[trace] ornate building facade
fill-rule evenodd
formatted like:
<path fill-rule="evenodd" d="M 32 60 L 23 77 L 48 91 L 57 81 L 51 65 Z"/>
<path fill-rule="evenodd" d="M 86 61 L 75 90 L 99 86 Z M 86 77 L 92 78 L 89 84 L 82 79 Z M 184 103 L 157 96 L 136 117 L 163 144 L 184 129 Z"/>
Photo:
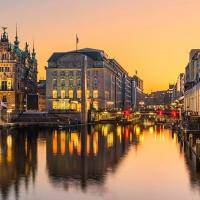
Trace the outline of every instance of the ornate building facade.
<path fill-rule="evenodd" d="M 3 32 L 0 39 L 0 102 L 3 102 L 4 107 L 11 112 L 16 111 L 22 111 L 26 110 L 27 104 L 27 95 L 32 94 L 37 94 L 37 64 L 36 55 L 35 51 L 34 46 L 32 52 L 29 51 L 28 45 L 26 42 L 24 50 L 19 48 L 19 41 L 17 32 L 16 28 L 16 34 L 14 43 L 10 43 L 8 35 L 6 31 L 7 27 L 3 27 Z"/>

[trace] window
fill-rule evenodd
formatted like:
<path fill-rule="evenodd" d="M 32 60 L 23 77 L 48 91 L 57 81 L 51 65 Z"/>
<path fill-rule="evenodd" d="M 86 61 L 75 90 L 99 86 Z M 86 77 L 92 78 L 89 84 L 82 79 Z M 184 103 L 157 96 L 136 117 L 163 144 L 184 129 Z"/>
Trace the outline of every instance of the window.
<path fill-rule="evenodd" d="M 65 85 L 65 79 L 61 79 L 61 86 L 64 87 Z"/>
<path fill-rule="evenodd" d="M 10 90 L 12 89 L 12 83 L 10 78 L 8 78 L 7 83 L 7 89 Z"/>
<path fill-rule="evenodd" d="M 69 86 L 72 87 L 73 87 L 73 79 L 70 79 L 69 82 Z"/>
<path fill-rule="evenodd" d="M 77 71 L 77 77 L 80 77 L 81 75 L 81 71 Z"/>
<path fill-rule="evenodd" d="M 90 90 L 87 90 L 87 98 L 90 98 Z"/>
<path fill-rule="evenodd" d="M 81 80 L 79 78 L 77 81 L 77 86 L 80 87 L 81 85 Z"/>
<path fill-rule="evenodd" d="M 81 90 L 77 90 L 77 98 L 81 98 Z"/>
<path fill-rule="evenodd" d="M 94 79 L 94 87 L 97 87 L 98 82 L 97 79 Z"/>
<path fill-rule="evenodd" d="M 93 90 L 93 98 L 98 98 L 98 90 Z"/>
<path fill-rule="evenodd" d="M 57 87 L 57 79 L 53 79 L 52 83 L 53 87 Z"/>
<path fill-rule="evenodd" d="M 60 74 L 60 76 L 65 76 L 65 71 L 61 71 Z"/>
<path fill-rule="evenodd" d="M 69 73 L 69 77 L 70 75 L 72 78 L 73 74 L 73 71 L 70 71 Z"/>
<path fill-rule="evenodd" d="M 69 90 L 69 98 L 73 98 L 73 90 Z"/>
<path fill-rule="evenodd" d="M 57 98 L 57 90 L 53 90 L 53 98 Z"/>
<path fill-rule="evenodd" d="M 7 90 L 7 81 L 2 81 L 2 90 L 5 91 Z"/>
<path fill-rule="evenodd" d="M 97 110 L 98 110 L 98 106 L 99 108 L 98 104 L 99 105 L 97 101 L 94 101 L 93 104 L 93 108 Z"/>
<path fill-rule="evenodd" d="M 61 98 L 64 99 L 65 97 L 65 90 L 61 90 Z"/>
<path fill-rule="evenodd" d="M 7 103 L 7 97 L 5 96 L 3 96 L 2 101 L 3 103 Z"/>

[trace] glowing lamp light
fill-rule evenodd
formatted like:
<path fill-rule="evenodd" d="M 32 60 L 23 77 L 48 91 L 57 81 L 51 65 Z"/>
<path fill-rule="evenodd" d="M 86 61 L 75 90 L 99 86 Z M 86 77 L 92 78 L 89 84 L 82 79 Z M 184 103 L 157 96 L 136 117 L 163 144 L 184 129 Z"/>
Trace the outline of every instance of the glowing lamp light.
<path fill-rule="evenodd" d="M 127 109 L 125 109 L 124 112 L 124 116 L 127 117 L 130 115 L 130 111 Z"/>
<path fill-rule="evenodd" d="M 176 111 L 172 111 L 171 114 L 171 116 L 175 118 L 176 116 L 177 118 L 177 112 Z"/>

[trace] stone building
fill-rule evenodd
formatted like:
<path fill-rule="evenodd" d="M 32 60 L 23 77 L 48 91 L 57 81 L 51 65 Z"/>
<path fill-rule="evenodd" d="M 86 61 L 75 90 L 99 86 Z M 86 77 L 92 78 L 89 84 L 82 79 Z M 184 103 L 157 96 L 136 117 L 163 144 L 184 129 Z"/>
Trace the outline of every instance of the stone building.
<path fill-rule="evenodd" d="M 184 102 L 184 110 L 193 112 L 199 115 L 200 113 L 200 49 L 192 49 L 190 52 L 189 56 L 189 60 L 188 64 L 185 69 L 185 83 Z"/>
<path fill-rule="evenodd" d="M 135 110 L 136 109 L 138 108 L 140 103 L 144 101 L 145 93 L 144 95 L 143 81 L 137 74 L 136 72 L 136 76 L 135 74 L 132 78 L 131 76 L 131 82 L 132 94 L 132 98 L 131 103 L 132 101 L 132 106 Z"/>
<path fill-rule="evenodd" d="M 184 73 L 180 73 L 174 86 L 172 96 L 172 100 L 173 102 L 184 96 L 184 80 L 185 76 L 184 78 Z"/>
<path fill-rule="evenodd" d="M 22 111 L 26 109 L 27 105 L 27 95 L 32 94 L 36 94 L 37 84 L 37 65 L 36 54 L 33 46 L 32 54 L 29 50 L 28 45 L 26 42 L 24 50 L 19 48 L 19 42 L 17 33 L 17 29 L 14 43 L 10 43 L 6 29 L 8 28 L 4 27 L 1 35 L 0 42 L 0 102 L 3 102 L 3 104 L 10 112 L 15 111 Z"/>
<path fill-rule="evenodd" d="M 118 109 L 129 108 L 131 105 L 131 82 L 130 78 L 125 70 L 113 59 L 109 59 L 105 52 L 101 50 L 87 48 L 76 51 L 58 53 L 54 53 L 48 60 L 48 66 L 46 70 L 46 104 L 48 110 L 66 110 L 73 109 L 71 110 L 81 111 L 81 71 L 83 64 L 83 57 L 87 57 L 88 66 L 87 67 L 87 108 L 89 109 L 91 106 L 97 110 L 106 109 Z"/>

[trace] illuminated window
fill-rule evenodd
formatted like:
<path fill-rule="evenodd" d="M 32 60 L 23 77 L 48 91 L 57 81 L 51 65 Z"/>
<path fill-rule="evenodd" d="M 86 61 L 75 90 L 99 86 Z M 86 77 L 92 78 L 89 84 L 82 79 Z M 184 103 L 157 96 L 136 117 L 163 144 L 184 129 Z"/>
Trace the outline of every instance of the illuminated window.
<path fill-rule="evenodd" d="M 90 98 L 90 90 L 87 90 L 87 98 Z"/>
<path fill-rule="evenodd" d="M 57 98 L 57 90 L 53 90 L 53 98 Z"/>
<path fill-rule="evenodd" d="M 77 98 L 81 98 L 81 90 L 77 90 Z"/>
<path fill-rule="evenodd" d="M 12 83 L 10 78 L 8 78 L 7 81 L 7 89 L 10 90 L 11 90 L 12 86 Z"/>
<path fill-rule="evenodd" d="M 93 90 L 93 98 L 98 98 L 98 90 Z"/>
<path fill-rule="evenodd" d="M 77 111 L 79 111 L 80 113 L 81 109 L 81 103 L 78 103 L 77 106 Z"/>
<path fill-rule="evenodd" d="M 95 101 L 93 103 L 93 108 L 97 110 L 98 110 L 98 103 L 99 102 Z"/>
<path fill-rule="evenodd" d="M 65 90 L 61 90 L 61 98 L 64 99 L 65 97 Z"/>
<path fill-rule="evenodd" d="M 73 90 L 69 90 L 69 98 L 73 98 Z"/>

